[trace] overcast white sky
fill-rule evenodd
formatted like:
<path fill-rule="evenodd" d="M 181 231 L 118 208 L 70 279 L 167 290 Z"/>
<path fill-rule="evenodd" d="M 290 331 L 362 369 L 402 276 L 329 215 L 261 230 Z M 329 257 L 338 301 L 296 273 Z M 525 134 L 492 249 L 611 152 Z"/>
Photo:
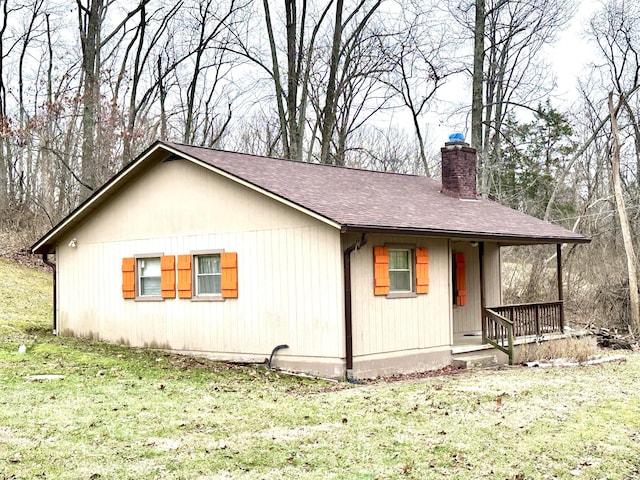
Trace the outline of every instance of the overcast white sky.
<path fill-rule="evenodd" d="M 594 46 L 586 40 L 584 33 L 592 16 L 599 6 L 599 2 L 592 0 L 581 0 L 574 16 L 568 28 L 559 34 L 557 43 L 553 46 L 548 48 L 548 55 L 553 69 L 557 76 L 558 87 L 556 94 L 563 100 L 570 102 L 575 98 L 576 92 L 577 78 L 588 71 L 587 67 L 594 55 Z"/>
<path fill-rule="evenodd" d="M 545 53 L 549 60 L 552 72 L 556 78 L 558 84 L 551 100 L 552 104 L 560 109 L 569 107 L 578 97 L 577 84 L 578 78 L 588 73 L 588 67 L 593 58 L 595 51 L 595 46 L 585 39 L 585 30 L 592 16 L 600 5 L 599 0 L 579 0 L 575 14 L 566 29 L 559 33 L 556 41 L 553 45 L 545 47 Z M 440 113 L 434 112 L 429 121 L 429 136 L 432 141 L 427 143 L 434 144 L 438 147 L 447 140 L 449 134 L 458 131 L 467 134 L 470 123 L 470 118 L 466 119 L 460 118 L 450 118 Z M 448 81 L 441 90 L 441 97 L 454 100 L 458 95 L 462 98 L 471 98 L 470 84 L 462 81 Z"/>

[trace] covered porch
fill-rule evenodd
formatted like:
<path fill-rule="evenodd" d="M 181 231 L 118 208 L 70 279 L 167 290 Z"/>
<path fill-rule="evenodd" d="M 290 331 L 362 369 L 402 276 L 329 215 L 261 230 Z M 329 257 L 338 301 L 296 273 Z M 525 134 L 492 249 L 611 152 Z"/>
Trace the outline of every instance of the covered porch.
<path fill-rule="evenodd" d="M 548 340 L 564 336 L 565 330 L 564 299 L 562 277 L 562 244 L 556 243 L 556 270 L 557 300 L 541 302 L 514 304 L 498 304 L 487 302 L 487 276 L 484 258 L 484 242 L 479 242 L 478 254 L 479 280 L 478 284 L 480 301 L 480 311 L 475 315 L 478 320 L 477 330 L 470 332 L 454 332 L 453 338 L 452 355 L 461 354 L 488 349 L 497 349 L 507 355 L 509 364 L 513 364 L 515 346 L 542 340 Z M 496 297 L 491 295 L 494 302 Z"/>

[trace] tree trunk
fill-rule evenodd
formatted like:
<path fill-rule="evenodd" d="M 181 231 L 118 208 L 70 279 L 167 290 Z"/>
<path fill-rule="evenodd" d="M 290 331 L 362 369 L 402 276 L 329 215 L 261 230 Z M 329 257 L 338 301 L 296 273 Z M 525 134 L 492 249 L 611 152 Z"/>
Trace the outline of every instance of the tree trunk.
<path fill-rule="evenodd" d="M 4 63 L 5 55 L 4 40 L 5 34 L 8 24 L 8 1 L 2 2 L 2 23 L 0 26 L 0 129 L 4 134 L 0 139 L 0 213 L 4 214 L 4 209 L 8 207 L 10 199 L 10 191 L 9 184 L 11 180 L 10 169 L 11 160 L 10 155 L 10 145 L 8 139 L 3 137 L 7 136 L 9 128 L 9 120 L 7 116 L 8 111 L 7 106 L 7 91 L 5 83 L 5 76 Z"/>
<path fill-rule="evenodd" d="M 614 107 L 613 100 L 613 94 L 610 93 L 608 99 L 609 110 L 610 114 L 613 146 L 611 155 L 612 173 L 612 178 L 616 208 L 618 212 L 627 262 L 630 296 L 631 320 L 630 331 L 635 334 L 640 332 L 640 300 L 638 291 L 637 270 L 637 259 L 633 244 L 631 232 L 624 201 L 620 177 L 620 148 L 619 129 L 617 120 L 617 116 L 624 99 L 620 98 L 618 105 Z"/>
<path fill-rule="evenodd" d="M 336 118 L 336 93 L 337 73 L 340 56 L 340 50 L 342 38 L 342 22 L 343 0 L 338 0 L 336 4 L 336 13 L 331 55 L 329 77 L 326 92 L 325 104 L 322 113 L 321 142 L 321 148 L 320 163 L 332 163 L 330 156 L 330 149 Z"/>
<path fill-rule="evenodd" d="M 99 109 L 99 78 L 100 62 L 99 58 L 101 17 L 103 6 L 103 0 L 90 0 L 88 7 L 84 7 L 80 0 L 76 0 L 78 8 L 80 35 L 82 50 L 82 70 L 84 81 L 83 88 L 82 139 L 82 171 L 81 175 L 84 188 L 80 198 L 84 199 L 89 196 L 91 192 L 97 185 L 96 133 Z"/>
<path fill-rule="evenodd" d="M 129 96 L 129 107 L 127 123 L 123 141 L 123 154 L 122 156 L 123 164 L 126 164 L 133 159 L 134 155 L 132 149 L 137 112 L 137 92 L 140 81 L 141 61 L 145 35 L 145 31 L 147 23 L 146 12 L 146 5 L 141 3 L 140 20 L 134 40 L 139 39 L 134 62 L 131 86 L 131 92 Z M 128 55 L 123 60 L 123 68 L 124 68 Z"/>
<path fill-rule="evenodd" d="M 485 50 L 484 46 L 485 32 L 485 0 L 476 0 L 475 5 L 474 47 L 473 67 L 472 90 L 471 127 L 471 146 L 477 149 L 479 165 L 477 171 L 482 172 L 482 128 L 483 106 L 483 81 Z"/>
<path fill-rule="evenodd" d="M 633 109 L 629 103 L 624 98 L 624 106 L 626 111 L 629 116 L 630 124 L 633 130 L 634 134 L 634 138 L 636 161 L 636 172 L 640 172 L 640 124 L 639 124 Z"/>
<path fill-rule="evenodd" d="M 158 82 L 159 94 L 160 116 L 160 140 L 165 141 L 167 140 L 167 120 L 166 103 L 167 93 L 162 74 L 162 61 L 160 56 L 158 56 L 157 61 L 157 70 Z"/>
<path fill-rule="evenodd" d="M 418 116 L 414 110 L 411 110 L 414 129 L 418 143 L 419 151 L 419 157 L 423 167 L 424 173 L 427 177 L 431 177 L 428 161 L 426 157 L 425 149 L 424 144 L 424 139 L 419 122 Z"/>
<path fill-rule="evenodd" d="M 282 140 L 283 154 L 284 158 L 290 158 L 290 151 L 288 129 L 287 114 L 283 102 L 284 93 L 282 88 L 280 72 L 279 68 L 276 42 L 273 30 L 271 17 L 268 0 L 263 0 L 263 5 L 265 13 L 265 19 L 269 41 L 272 64 L 272 77 L 275 86 L 276 102 L 280 127 L 280 136 Z"/>
<path fill-rule="evenodd" d="M 287 106 L 289 141 L 289 158 L 297 160 L 301 160 L 300 141 L 300 127 L 297 123 L 298 95 L 298 87 L 300 79 L 298 67 L 300 63 L 299 59 L 303 52 L 297 50 L 297 17 L 296 0 L 288 0 L 285 3 L 286 21 L 287 63 Z M 301 19 L 300 26 L 301 36 L 304 31 L 304 17 L 306 9 L 306 1 L 303 1 L 303 15 Z"/>

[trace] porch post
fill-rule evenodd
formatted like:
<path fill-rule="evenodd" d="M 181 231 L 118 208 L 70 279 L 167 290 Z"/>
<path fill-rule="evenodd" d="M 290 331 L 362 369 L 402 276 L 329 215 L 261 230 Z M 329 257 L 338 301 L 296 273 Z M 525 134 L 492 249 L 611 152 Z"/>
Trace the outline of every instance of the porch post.
<path fill-rule="evenodd" d="M 562 261 L 562 244 L 558 243 L 556 246 L 557 256 L 556 254 L 557 262 L 557 276 L 558 298 L 560 302 L 560 328 L 562 333 L 564 333 L 564 314 L 563 291 L 563 284 Z"/>
<path fill-rule="evenodd" d="M 484 242 L 479 242 L 479 262 L 480 284 L 480 295 L 481 305 L 480 312 L 481 316 L 482 334 L 482 340 L 483 344 L 487 344 L 487 328 L 485 310 L 486 306 L 485 291 L 485 285 L 484 252 Z"/>

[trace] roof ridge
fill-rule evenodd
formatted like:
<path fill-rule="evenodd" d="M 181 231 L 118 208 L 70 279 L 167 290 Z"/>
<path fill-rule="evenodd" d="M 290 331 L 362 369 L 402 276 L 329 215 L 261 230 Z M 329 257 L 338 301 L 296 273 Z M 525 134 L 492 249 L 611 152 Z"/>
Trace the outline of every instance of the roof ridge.
<path fill-rule="evenodd" d="M 152 145 L 125 166 L 35 243 L 32 247 L 33 253 L 49 253 L 55 251 L 63 236 L 84 221 L 89 214 L 106 204 L 123 189 L 127 188 L 151 167 L 161 164 L 173 153 L 202 166 L 208 166 L 214 171 L 334 227 L 340 227 L 341 232 L 371 232 L 426 236 L 448 236 L 454 238 L 482 238 L 493 241 L 505 241 L 509 244 L 522 243 L 583 243 L 591 240 L 554 223 L 546 222 L 494 201 L 486 201 L 463 202 L 441 193 L 438 180 L 424 176 L 368 170 L 275 158 L 157 140 Z M 310 166 L 334 167 L 333 170 L 306 168 Z M 250 161 L 261 157 L 269 162 Z M 362 178 L 363 173 L 370 177 Z"/>
<path fill-rule="evenodd" d="M 229 150 L 210 147 L 186 144 L 181 142 L 165 141 L 157 141 L 161 144 L 181 146 L 185 147 L 217 152 L 226 153 L 234 155 L 244 155 L 252 157 L 261 158 L 267 160 L 273 160 L 294 163 L 294 164 L 309 165 L 321 167 L 325 167 L 370 173 L 393 175 L 408 177 L 425 178 L 436 181 L 437 179 L 423 175 L 418 174 L 371 170 L 362 168 L 346 166 L 318 163 L 308 162 L 301 160 L 290 159 L 279 157 L 275 157 L 250 153 L 240 152 Z"/>

